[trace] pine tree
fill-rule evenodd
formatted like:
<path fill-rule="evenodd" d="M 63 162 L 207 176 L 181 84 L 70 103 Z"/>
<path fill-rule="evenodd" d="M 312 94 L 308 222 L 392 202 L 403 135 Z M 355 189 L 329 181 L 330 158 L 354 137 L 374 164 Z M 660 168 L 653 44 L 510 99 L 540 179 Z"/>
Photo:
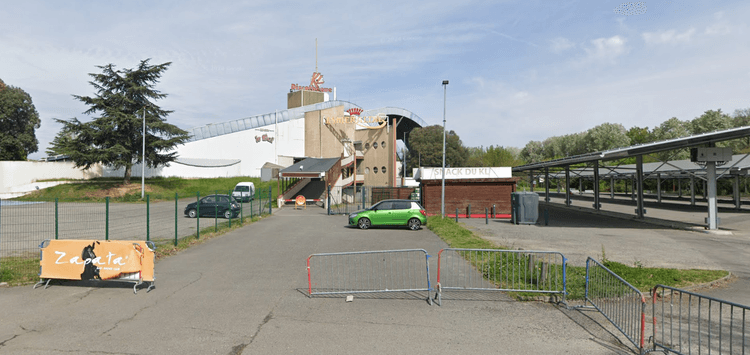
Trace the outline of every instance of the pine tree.
<path fill-rule="evenodd" d="M 153 102 L 168 96 L 155 89 L 155 85 L 171 62 L 151 66 L 147 58 L 141 61 L 137 68 L 116 70 L 114 65 L 97 66 L 103 73 L 89 73 L 93 80 L 89 82 L 96 90 L 94 97 L 73 95 L 73 97 L 90 107 L 83 113 L 96 115 L 92 121 L 83 123 L 76 118 L 69 120 L 54 119 L 64 125 L 53 141 L 47 153 L 68 155 L 77 167 L 88 169 L 96 163 L 109 165 L 116 169 L 125 168 L 124 179 L 126 184 L 130 182 L 132 166 L 142 160 L 143 118 L 145 113 L 146 129 L 146 166 L 153 168 L 167 164 L 177 159 L 174 147 L 185 142 L 189 137 L 187 132 L 166 122 L 166 117 L 174 111 L 163 110 Z"/>

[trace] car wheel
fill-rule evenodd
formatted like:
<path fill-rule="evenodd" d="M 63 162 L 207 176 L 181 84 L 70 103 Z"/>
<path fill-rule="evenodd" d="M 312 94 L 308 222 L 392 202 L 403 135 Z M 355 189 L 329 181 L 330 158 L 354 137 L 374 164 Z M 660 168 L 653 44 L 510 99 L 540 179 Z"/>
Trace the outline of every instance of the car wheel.
<path fill-rule="evenodd" d="M 196 218 L 197 216 L 197 210 L 195 209 L 190 209 L 188 212 L 188 217 L 191 218 Z"/>
<path fill-rule="evenodd" d="M 368 229 L 371 225 L 371 223 L 369 219 L 367 218 L 360 218 L 358 222 L 358 224 L 359 228 L 364 230 Z"/>
<path fill-rule="evenodd" d="M 421 224 L 420 220 L 416 218 L 413 218 L 408 221 L 408 225 L 409 229 L 413 230 L 417 230 L 420 229 Z"/>
<path fill-rule="evenodd" d="M 227 219 L 231 219 L 233 215 L 232 211 L 228 209 L 224 212 L 224 218 Z"/>

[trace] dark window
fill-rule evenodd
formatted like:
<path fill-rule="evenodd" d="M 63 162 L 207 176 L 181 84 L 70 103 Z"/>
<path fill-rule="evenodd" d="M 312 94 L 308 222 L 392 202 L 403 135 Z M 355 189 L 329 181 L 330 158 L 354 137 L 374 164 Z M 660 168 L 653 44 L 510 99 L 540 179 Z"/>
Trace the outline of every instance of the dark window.
<path fill-rule="evenodd" d="M 395 202 L 394 203 L 394 207 L 393 209 L 401 210 L 410 209 L 411 207 L 411 202 L 405 201 L 397 201 Z"/>
<path fill-rule="evenodd" d="M 389 201 L 385 201 L 376 205 L 377 210 L 389 210 L 393 209 L 393 203 Z"/>
<path fill-rule="evenodd" d="M 386 167 L 384 166 L 381 168 L 382 172 L 382 173 L 386 173 Z"/>
<path fill-rule="evenodd" d="M 378 173 L 378 168 L 376 167 L 373 168 L 373 173 Z"/>
<path fill-rule="evenodd" d="M 373 143 L 373 148 L 377 149 L 378 147 L 378 143 L 376 142 Z"/>

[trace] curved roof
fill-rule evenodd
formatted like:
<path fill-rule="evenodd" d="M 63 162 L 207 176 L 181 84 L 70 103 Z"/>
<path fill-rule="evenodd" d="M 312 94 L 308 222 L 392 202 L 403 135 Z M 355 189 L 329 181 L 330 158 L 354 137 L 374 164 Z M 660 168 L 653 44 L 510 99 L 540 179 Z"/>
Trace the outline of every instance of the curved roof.
<path fill-rule="evenodd" d="M 278 122 L 284 122 L 296 119 L 303 119 L 306 112 L 316 111 L 343 105 L 345 110 L 352 108 L 360 108 L 359 106 L 347 101 L 335 100 L 290 109 L 282 110 L 276 112 L 248 117 L 221 123 L 209 124 L 193 128 L 187 130 L 190 136 L 187 142 L 190 142 L 261 127 L 271 125 Z M 372 109 L 364 111 L 361 115 L 373 116 L 380 114 L 385 114 L 389 116 L 398 116 L 407 118 L 410 127 L 416 126 L 421 127 L 427 125 L 419 116 L 405 109 L 393 107 L 383 107 L 385 108 Z"/>
<path fill-rule="evenodd" d="M 290 109 L 282 110 L 276 112 L 248 117 L 221 123 L 209 124 L 193 128 L 187 130 L 190 136 L 187 142 L 200 140 L 237 132 L 261 127 L 271 125 L 278 122 L 284 122 L 296 119 L 304 118 L 305 112 L 315 111 L 343 105 L 347 109 L 359 106 L 347 101 L 335 100 Z"/>

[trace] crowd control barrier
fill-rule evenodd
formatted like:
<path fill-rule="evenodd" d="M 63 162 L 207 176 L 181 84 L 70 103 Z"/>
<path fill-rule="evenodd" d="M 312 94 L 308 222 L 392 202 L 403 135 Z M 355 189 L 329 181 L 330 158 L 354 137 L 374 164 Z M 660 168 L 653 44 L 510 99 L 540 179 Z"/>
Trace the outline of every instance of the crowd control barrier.
<path fill-rule="evenodd" d="M 729 302 L 667 286 L 657 285 L 652 289 L 653 303 L 653 313 L 655 325 L 653 333 L 654 345 L 654 351 L 658 348 L 671 352 L 681 354 L 750 354 L 750 342 L 748 332 L 750 332 L 750 307 Z"/>
<path fill-rule="evenodd" d="M 534 293 L 560 294 L 565 304 L 566 284 L 566 257 L 558 252 L 509 250 L 475 249 L 461 249 L 447 248 L 440 251 L 438 255 L 437 285 L 436 300 L 439 306 L 442 302 L 442 291 L 449 290 L 502 291 Z"/>
<path fill-rule="evenodd" d="M 429 276 L 428 255 L 424 249 L 406 249 L 402 250 L 370 251 L 316 254 L 310 255 L 307 260 L 307 266 L 310 297 L 318 295 L 328 295 L 364 293 L 421 291 L 426 292 L 426 298 L 431 305 L 430 293 L 431 289 Z"/>
<path fill-rule="evenodd" d="M 619 276 L 597 261 L 589 257 L 586 262 L 586 282 L 585 301 L 589 303 L 617 328 L 621 332 L 639 349 L 640 353 L 644 353 L 645 313 L 646 301 L 642 293 Z"/>
<path fill-rule="evenodd" d="M 33 288 L 44 284 L 46 289 L 52 279 L 69 280 L 110 280 L 130 282 L 134 282 L 133 291 L 137 294 L 137 287 L 145 282 L 149 282 L 148 292 L 154 287 L 155 278 L 154 271 L 155 256 L 154 254 L 155 246 L 152 242 L 142 241 L 122 241 L 74 240 L 45 240 L 40 246 L 40 280 Z"/>

